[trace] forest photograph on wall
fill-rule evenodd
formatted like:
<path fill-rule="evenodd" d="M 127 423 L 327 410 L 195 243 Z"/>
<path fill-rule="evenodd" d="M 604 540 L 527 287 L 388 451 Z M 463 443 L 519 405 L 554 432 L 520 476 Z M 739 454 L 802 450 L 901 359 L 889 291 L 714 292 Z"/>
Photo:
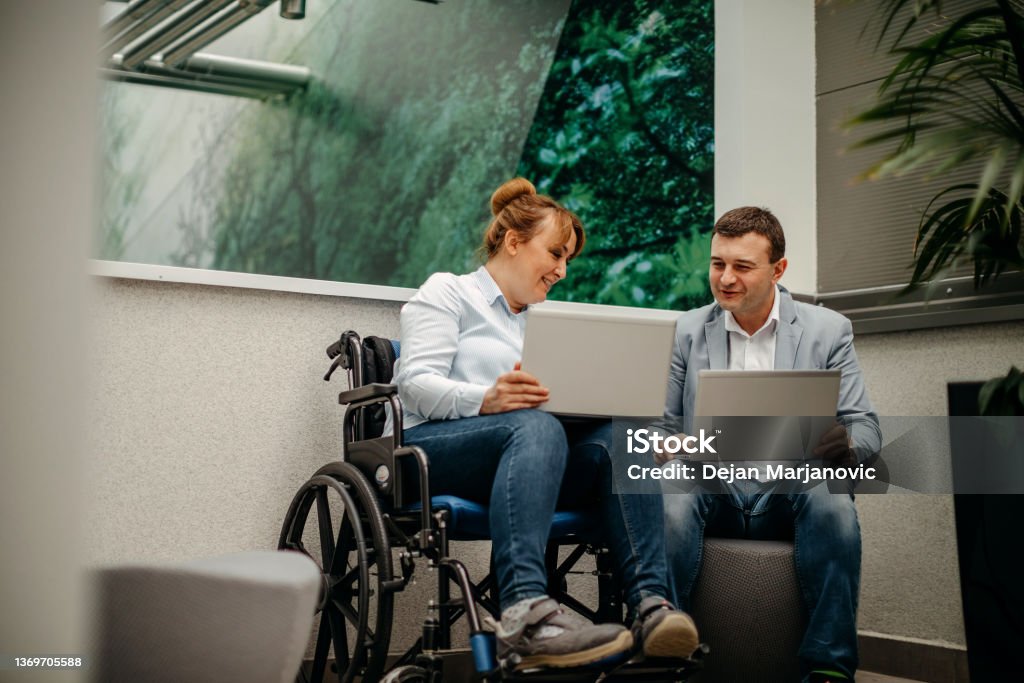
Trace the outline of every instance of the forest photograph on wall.
<path fill-rule="evenodd" d="M 712 0 L 682 3 L 647 0 L 450 0 L 437 5 L 409 0 L 338 0 L 310 4 L 303 22 L 275 22 L 262 15 L 211 45 L 208 51 L 309 67 L 313 77 L 303 91 L 262 100 L 114 82 L 104 83 L 101 114 L 104 131 L 102 213 L 93 256 L 103 260 L 415 288 L 435 271 L 467 272 L 479 265 L 478 243 L 489 218 L 489 193 L 510 176 L 521 175 L 577 213 L 587 227 L 587 248 L 552 295 L 552 299 L 679 310 L 708 301 L 706 271 L 713 212 L 714 140 L 714 33 Z"/>

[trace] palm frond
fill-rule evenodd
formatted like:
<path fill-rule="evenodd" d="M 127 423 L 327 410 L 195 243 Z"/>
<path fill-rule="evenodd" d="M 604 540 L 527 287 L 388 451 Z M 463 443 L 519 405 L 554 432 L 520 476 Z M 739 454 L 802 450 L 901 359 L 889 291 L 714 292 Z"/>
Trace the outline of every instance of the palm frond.
<path fill-rule="evenodd" d="M 998 377 L 990 380 L 983 385 L 979 392 L 979 411 L 981 415 L 990 416 L 1015 416 L 1024 415 L 1024 373 L 1014 365 L 1005 377 Z"/>
<path fill-rule="evenodd" d="M 873 131 L 850 147 L 857 149 L 879 146 L 887 150 L 864 174 L 868 179 L 899 175 L 917 170 L 931 178 L 958 170 L 973 160 L 983 160 L 975 182 L 954 185 L 936 194 L 923 211 L 914 248 L 915 263 L 909 288 L 943 276 L 962 263 L 973 263 L 975 286 L 982 286 L 1006 270 L 1024 267 L 1024 243 L 1021 228 L 1024 218 L 1024 3 L 1008 0 L 990 0 L 982 6 L 948 19 L 925 37 L 912 39 L 914 29 L 933 13 L 940 22 L 944 19 L 940 0 L 888 0 L 884 3 L 877 47 L 891 38 L 888 51 L 899 59 L 879 86 L 876 103 L 846 122 L 846 127 L 871 126 Z"/>
<path fill-rule="evenodd" d="M 931 200 L 922 217 L 914 248 L 915 264 L 909 288 L 915 288 L 949 271 L 965 258 L 974 263 L 975 286 L 981 286 L 1008 269 L 1024 268 L 1024 204 L 1019 201 L 1008 206 L 1008 196 L 993 188 L 989 188 L 975 210 L 976 198 L 980 188 L 975 184 L 959 184 L 941 191 Z"/>
<path fill-rule="evenodd" d="M 1008 227 L 1012 216 L 1013 206 L 1021 202 L 1024 191 L 1024 151 L 1019 156 L 1010 181 L 1010 189 L 1007 196 L 1004 213 L 1004 227 Z"/>
<path fill-rule="evenodd" d="M 1005 148 L 997 147 L 991 155 L 983 173 L 970 208 L 966 217 L 966 223 L 970 224 L 977 215 L 983 204 L 988 198 L 995 182 L 1006 163 L 1007 157 Z"/>
<path fill-rule="evenodd" d="M 914 0 L 914 9 L 893 44 L 901 42 L 906 35 L 927 11 L 934 8 L 937 12 L 941 10 L 941 0 Z M 883 25 L 879 33 L 875 48 L 880 47 L 893 24 L 909 2 L 909 0 L 887 0 L 885 8 Z"/>

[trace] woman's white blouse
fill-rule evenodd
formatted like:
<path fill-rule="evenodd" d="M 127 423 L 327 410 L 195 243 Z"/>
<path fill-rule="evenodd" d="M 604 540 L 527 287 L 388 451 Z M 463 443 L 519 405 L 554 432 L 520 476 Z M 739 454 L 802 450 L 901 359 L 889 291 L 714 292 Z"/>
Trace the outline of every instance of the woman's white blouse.
<path fill-rule="evenodd" d="M 484 266 L 472 273 L 464 275 L 441 273 L 433 274 L 401 310 L 400 357 L 396 363 L 394 379 L 404 406 L 403 427 L 408 428 L 429 420 L 454 419 L 478 415 L 486 392 L 500 375 L 512 370 L 521 357 L 525 323 L 525 309 L 519 314 L 513 313 L 495 281 Z"/>

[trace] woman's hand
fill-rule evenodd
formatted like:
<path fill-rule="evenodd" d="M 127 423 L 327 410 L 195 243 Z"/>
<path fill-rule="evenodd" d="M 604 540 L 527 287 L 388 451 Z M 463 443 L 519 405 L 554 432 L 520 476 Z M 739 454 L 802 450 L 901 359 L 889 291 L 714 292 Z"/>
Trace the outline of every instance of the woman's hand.
<path fill-rule="evenodd" d="M 485 394 L 480 410 L 480 415 L 500 413 L 525 408 L 534 408 L 548 401 L 549 390 L 541 385 L 535 376 L 521 370 L 521 363 L 516 363 L 513 371 L 501 375 Z"/>

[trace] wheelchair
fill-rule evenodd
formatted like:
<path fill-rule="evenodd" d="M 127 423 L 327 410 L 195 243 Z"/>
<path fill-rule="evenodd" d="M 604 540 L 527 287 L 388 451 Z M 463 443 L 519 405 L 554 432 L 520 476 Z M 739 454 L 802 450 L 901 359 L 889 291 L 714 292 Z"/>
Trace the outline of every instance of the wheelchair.
<path fill-rule="evenodd" d="M 493 632 L 484 628 L 480 607 L 495 619 L 501 618 L 494 572 L 474 584 L 464 564 L 449 555 L 451 541 L 490 540 L 487 506 L 450 496 L 432 496 L 428 482 L 429 458 L 421 448 L 402 445 L 402 407 L 390 374 L 400 350 L 397 342 L 347 331 L 326 350 L 332 365 L 323 379 L 328 380 L 339 366 L 347 372 L 349 389 L 339 394 L 339 403 L 345 405 L 342 423 L 342 458 L 321 468 L 295 493 L 281 530 L 278 549 L 305 553 L 317 563 L 323 575 L 312 670 L 300 672 L 300 681 L 339 681 L 434 682 L 446 680 L 506 681 L 684 681 L 700 667 L 706 645 L 686 659 L 646 660 L 640 655 L 583 667 L 516 671 L 517 655 L 497 659 Z M 548 573 L 548 595 L 592 621 L 624 621 L 624 607 L 610 552 L 601 544 L 596 515 L 577 510 L 554 513 L 545 560 Z M 425 562 L 436 580 L 436 599 L 430 601 L 419 639 L 395 660 L 389 654 L 395 596 L 412 582 L 417 562 Z M 594 610 L 567 593 L 568 574 L 595 573 L 598 584 L 598 606 Z M 452 625 L 463 616 L 468 621 L 469 650 L 452 648 Z M 382 437 L 386 404 L 394 418 L 394 434 Z M 596 570 L 587 572 L 575 569 L 582 557 L 593 556 Z M 416 481 L 402 481 L 413 468 L 401 466 L 403 458 L 415 463 Z M 472 674 L 456 673 L 468 658 L 472 657 Z"/>

